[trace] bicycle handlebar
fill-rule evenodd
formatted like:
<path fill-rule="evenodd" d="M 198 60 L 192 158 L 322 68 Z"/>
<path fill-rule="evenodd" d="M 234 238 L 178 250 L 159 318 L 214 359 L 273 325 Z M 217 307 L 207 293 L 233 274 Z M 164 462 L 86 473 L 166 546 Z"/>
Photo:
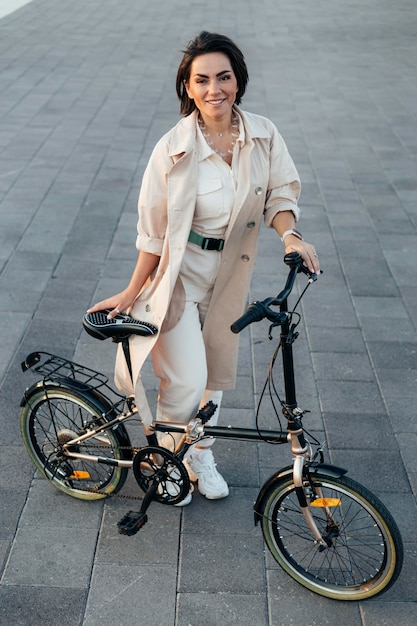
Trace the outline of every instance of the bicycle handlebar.
<path fill-rule="evenodd" d="M 240 333 L 244 328 L 253 323 L 260 321 L 266 317 L 271 321 L 278 323 L 284 322 L 286 318 L 286 314 L 272 311 L 269 306 L 279 304 L 275 298 L 268 298 L 264 300 L 252 302 L 248 307 L 245 313 L 231 325 L 232 332 L 236 334 Z"/>
<path fill-rule="evenodd" d="M 282 305 L 288 298 L 293 288 L 297 274 L 301 272 L 307 275 L 310 282 L 317 280 L 317 275 L 309 271 L 307 267 L 304 265 L 302 257 L 296 252 L 285 255 L 284 261 L 290 268 L 286 283 L 284 288 L 276 298 L 270 297 L 262 301 L 251 302 L 243 315 L 231 325 L 231 331 L 236 334 L 241 332 L 244 328 L 253 323 L 260 321 L 265 318 L 277 325 L 283 324 L 287 318 L 287 312 L 275 312 L 269 307 Z"/>

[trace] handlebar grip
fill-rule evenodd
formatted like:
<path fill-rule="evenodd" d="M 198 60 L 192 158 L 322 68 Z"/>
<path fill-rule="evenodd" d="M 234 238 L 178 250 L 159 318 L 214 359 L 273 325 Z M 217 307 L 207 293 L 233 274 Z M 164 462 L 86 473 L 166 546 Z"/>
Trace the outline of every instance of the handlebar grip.
<path fill-rule="evenodd" d="M 231 325 L 231 331 L 236 334 L 240 333 L 243 329 L 249 325 L 254 322 L 261 321 L 265 317 L 265 313 L 264 306 L 262 302 L 255 301 L 249 305 L 245 313 L 237 320 Z"/>

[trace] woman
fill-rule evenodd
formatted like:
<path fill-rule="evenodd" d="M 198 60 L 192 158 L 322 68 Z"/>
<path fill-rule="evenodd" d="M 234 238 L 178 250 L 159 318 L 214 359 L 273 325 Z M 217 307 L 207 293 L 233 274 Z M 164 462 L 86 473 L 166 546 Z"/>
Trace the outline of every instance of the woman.
<path fill-rule="evenodd" d="M 122 292 L 95 305 L 90 311 L 110 309 L 110 317 L 128 310 L 133 317 L 154 323 L 161 331 L 153 338 L 131 337 L 130 342 L 134 390 L 121 350 L 116 361 L 116 383 L 125 393 L 135 394 L 139 412 L 145 422 L 152 420 L 141 381 L 140 371 L 146 357 L 151 352 L 154 371 L 160 382 L 156 419 L 187 422 L 209 400 L 220 406 L 223 391 L 235 386 L 238 340 L 229 327 L 243 312 L 256 255 L 261 220 L 276 230 L 284 243 L 286 252 L 299 252 L 310 269 L 319 272 L 319 262 L 313 246 L 304 241 L 295 228 L 299 215 L 297 203 L 300 191 L 299 177 L 285 145 L 276 128 L 268 119 L 238 109 L 248 81 L 248 73 L 242 52 L 230 39 L 222 35 L 203 32 L 187 46 L 177 74 L 177 93 L 181 103 L 182 119 L 156 144 L 143 177 L 138 206 L 139 215 L 137 245 L 139 252 L 137 263 L 128 286 Z M 217 469 L 211 449 L 213 440 L 207 439 L 192 447 L 185 462 L 191 478 L 198 481 L 199 491 L 210 500 L 228 496 L 228 485 Z M 219 408 L 209 423 L 217 424 Z M 191 493 L 181 503 L 191 502 Z"/>

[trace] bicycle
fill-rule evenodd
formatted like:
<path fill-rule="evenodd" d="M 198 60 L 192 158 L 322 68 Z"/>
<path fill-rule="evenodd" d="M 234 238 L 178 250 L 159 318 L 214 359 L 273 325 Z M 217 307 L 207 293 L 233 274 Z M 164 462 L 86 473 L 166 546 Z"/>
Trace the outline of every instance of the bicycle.
<path fill-rule="evenodd" d="M 265 385 L 276 395 L 287 424 L 287 429 L 262 430 L 257 422 L 255 429 L 207 425 L 217 406 L 209 402 L 188 424 L 156 422 L 144 426 L 148 446 L 133 449 L 124 422 L 138 414 L 133 398 L 122 396 L 109 386 L 107 377 L 94 370 L 49 353 L 37 352 L 30 354 L 22 365 L 24 371 L 32 369 L 44 377 L 27 389 L 22 400 L 20 422 L 24 444 L 37 469 L 57 488 L 71 496 L 88 500 L 114 495 L 121 489 L 130 468 L 144 494 L 140 511 L 129 511 L 118 523 L 119 533 L 134 535 L 147 522 L 147 511 L 152 501 L 173 505 L 182 501 L 190 492 L 190 480 L 183 459 L 190 446 L 205 437 L 212 437 L 279 444 L 290 443 L 294 463 L 279 470 L 267 480 L 260 490 L 254 506 L 255 525 L 260 524 L 266 545 L 277 562 L 296 581 L 317 594 L 336 600 L 361 600 L 375 596 L 387 590 L 400 575 L 403 557 L 402 539 L 395 521 L 383 503 L 368 489 L 346 476 L 346 470 L 324 462 L 324 443 L 308 441 L 302 422 L 305 411 L 297 406 L 294 372 L 293 344 L 297 338 L 300 315 L 296 309 L 307 289 L 318 277 L 309 272 L 296 252 L 283 258 L 289 269 L 285 286 L 278 296 L 251 303 L 242 317 L 230 328 L 236 334 L 250 324 L 266 319 L 270 321 L 269 338 L 273 327 L 280 327 L 280 338 L 273 357 Z M 94 337 L 122 342 L 129 367 L 128 338 L 130 334 L 153 335 L 157 328 L 122 314 L 110 322 L 105 311 L 83 317 L 84 328 Z M 285 400 L 280 399 L 271 372 L 280 349 L 282 353 Z M 288 300 L 298 274 L 306 274 L 307 282 L 293 309 L 288 309 Z M 157 433 L 180 437 L 173 451 L 158 444 Z M 115 396 L 115 402 L 108 397 L 110 390 Z"/>

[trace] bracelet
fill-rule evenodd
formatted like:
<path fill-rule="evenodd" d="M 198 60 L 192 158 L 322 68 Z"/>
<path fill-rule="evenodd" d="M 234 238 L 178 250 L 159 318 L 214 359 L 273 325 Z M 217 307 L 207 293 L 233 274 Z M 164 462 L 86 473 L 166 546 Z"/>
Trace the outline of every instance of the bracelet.
<path fill-rule="evenodd" d="M 281 237 L 281 241 L 284 242 L 285 238 L 290 235 L 294 235 L 295 236 L 302 241 L 303 241 L 303 238 L 302 234 L 298 231 L 294 229 L 290 229 L 290 230 L 285 231 Z"/>

